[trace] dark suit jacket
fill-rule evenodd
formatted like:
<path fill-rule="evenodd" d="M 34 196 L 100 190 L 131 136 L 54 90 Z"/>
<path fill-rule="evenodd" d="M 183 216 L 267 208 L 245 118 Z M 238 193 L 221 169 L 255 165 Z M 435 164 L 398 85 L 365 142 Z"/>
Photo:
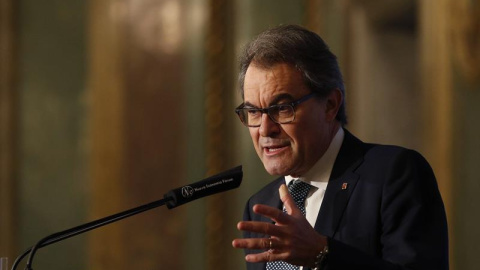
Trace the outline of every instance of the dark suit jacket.
<path fill-rule="evenodd" d="M 427 161 L 418 152 L 395 146 L 364 144 L 345 129 L 345 138 L 335 162 L 322 205 L 314 229 L 329 239 L 329 253 L 325 269 L 448 269 L 448 245 L 446 215 L 435 177 Z M 269 184 L 249 199 L 244 214 L 244 220 L 257 220 L 271 222 L 271 220 L 253 213 L 252 208 L 254 204 L 264 204 L 280 208 L 282 207 L 277 188 L 286 181 L 282 177 Z M 265 269 L 265 263 L 247 263 L 247 269 L 253 270 Z M 244 238 L 269 237 L 261 234 L 245 232 Z M 258 253 L 264 250 L 246 250 L 246 253 Z M 347 189 L 342 189 L 342 183 L 347 183 Z"/>

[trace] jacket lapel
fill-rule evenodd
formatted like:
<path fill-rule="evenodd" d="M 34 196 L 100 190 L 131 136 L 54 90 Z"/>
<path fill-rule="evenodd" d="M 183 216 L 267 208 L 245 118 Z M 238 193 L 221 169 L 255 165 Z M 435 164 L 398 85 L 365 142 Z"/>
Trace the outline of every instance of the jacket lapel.
<path fill-rule="evenodd" d="M 271 194 L 268 194 L 268 196 L 265 196 L 266 200 L 263 204 L 280 209 L 282 209 L 283 205 L 280 199 L 279 193 L 279 189 L 282 184 L 285 184 L 285 179 L 284 177 L 280 177 L 275 181 L 272 191 L 271 189 Z M 273 223 L 273 221 L 267 217 L 261 216 L 262 221 L 271 222 Z"/>
<path fill-rule="evenodd" d="M 328 237 L 332 237 L 334 236 L 349 200 L 354 190 L 359 177 L 354 171 L 360 165 L 363 160 L 363 143 L 346 130 L 345 131 L 345 137 L 334 165 L 318 217 L 314 229 L 320 233 Z"/>

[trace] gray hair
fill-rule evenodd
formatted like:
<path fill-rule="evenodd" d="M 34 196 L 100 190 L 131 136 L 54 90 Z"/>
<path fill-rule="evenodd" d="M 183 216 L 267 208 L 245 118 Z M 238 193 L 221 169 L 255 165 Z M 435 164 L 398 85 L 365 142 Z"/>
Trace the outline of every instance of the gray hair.
<path fill-rule="evenodd" d="M 345 98 L 345 89 L 341 72 L 336 57 L 329 49 L 326 43 L 317 34 L 297 25 L 283 25 L 263 32 L 253 40 L 247 44 L 240 58 L 240 66 L 239 81 L 242 100 L 244 97 L 244 83 L 246 71 L 251 63 L 264 68 L 269 68 L 278 63 L 287 63 L 292 65 L 302 73 L 306 86 L 323 98 L 327 96 L 335 89 L 339 89 Z M 344 125 L 347 123 L 345 108 L 345 102 L 343 101 L 335 118 Z"/>

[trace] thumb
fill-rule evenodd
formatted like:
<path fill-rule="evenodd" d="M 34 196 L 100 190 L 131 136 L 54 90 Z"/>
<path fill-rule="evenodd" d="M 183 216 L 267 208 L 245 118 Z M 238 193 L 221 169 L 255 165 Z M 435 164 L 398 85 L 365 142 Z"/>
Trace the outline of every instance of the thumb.
<path fill-rule="evenodd" d="M 280 198 L 286 210 L 289 215 L 295 215 L 300 214 L 302 217 L 303 215 L 301 212 L 298 208 L 290 193 L 289 193 L 287 188 L 285 184 L 282 184 L 279 189 Z"/>

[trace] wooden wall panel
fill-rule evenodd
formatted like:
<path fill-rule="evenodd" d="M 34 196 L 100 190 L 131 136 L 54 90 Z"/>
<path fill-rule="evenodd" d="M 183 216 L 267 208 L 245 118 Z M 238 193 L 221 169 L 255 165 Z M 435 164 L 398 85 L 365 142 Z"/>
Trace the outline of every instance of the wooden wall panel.
<path fill-rule="evenodd" d="M 184 105 L 182 72 L 183 68 L 181 18 L 184 9 L 179 1 L 125 0 L 121 1 L 91 1 L 90 42 L 91 53 L 90 86 L 92 123 L 91 127 L 92 145 L 91 161 L 92 175 L 92 216 L 104 216 L 159 199 L 169 190 L 178 186 L 185 176 L 184 159 L 185 146 L 184 139 Z M 171 211 L 161 208 L 131 218 L 94 233 L 90 240 L 91 269 L 182 269 L 182 234 L 185 226 L 181 208 Z"/>
<path fill-rule="evenodd" d="M 18 110 L 16 82 L 16 42 L 15 1 L 9 0 L 0 1 L 0 106 L 0 257 L 9 257 L 11 262 L 16 255 L 17 217 L 16 213 L 17 209 L 16 193 L 17 189 L 16 181 L 17 155 L 17 120 Z"/>
<path fill-rule="evenodd" d="M 233 3 L 227 0 L 209 0 L 208 5 L 209 15 L 207 21 L 207 25 L 205 45 L 206 68 L 205 75 L 205 123 L 206 153 L 205 162 L 208 175 L 212 175 L 232 167 L 233 149 L 232 123 L 234 119 L 232 97 L 236 93 L 232 88 L 234 84 L 234 74 L 231 68 L 234 60 Z M 232 217 L 237 216 L 229 211 L 234 202 L 231 193 L 221 193 L 207 199 L 206 230 L 206 262 L 205 269 L 230 269 L 231 255 L 234 251 L 231 245 L 236 222 Z"/>

